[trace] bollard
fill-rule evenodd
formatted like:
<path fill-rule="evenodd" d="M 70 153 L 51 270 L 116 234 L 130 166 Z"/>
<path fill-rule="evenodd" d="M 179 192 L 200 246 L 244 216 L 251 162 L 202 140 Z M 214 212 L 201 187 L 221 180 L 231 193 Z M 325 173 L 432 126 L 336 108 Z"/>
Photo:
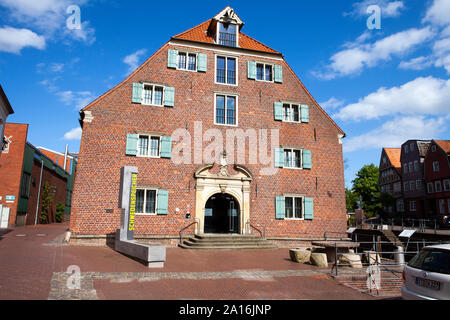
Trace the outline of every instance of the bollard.
<path fill-rule="evenodd" d="M 397 246 L 397 249 L 395 255 L 395 260 L 396 264 L 400 265 L 404 265 L 405 263 L 405 259 L 404 254 L 405 256 L 404 250 L 402 246 Z"/>

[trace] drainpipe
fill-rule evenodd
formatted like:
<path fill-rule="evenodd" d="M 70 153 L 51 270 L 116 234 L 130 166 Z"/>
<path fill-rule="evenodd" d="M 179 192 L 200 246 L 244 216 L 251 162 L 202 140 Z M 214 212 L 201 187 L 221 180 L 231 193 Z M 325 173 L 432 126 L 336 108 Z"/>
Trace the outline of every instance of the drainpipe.
<path fill-rule="evenodd" d="M 66 171 L 66 164 L 68 152 L 68 145 L 67 143 L 65 148 L 64 163 L 64 171 Z"/>
<path fill-rule="evenodd" d="M 39 184 L 38 195 L 36 207 L 35 222 L 35 226 L 37 223 L 38 212 L 39 206 L 40 196 L 41 186 L 43 170 L 43 161 L 41 158 L 41 165 L 40 180 Z"/>

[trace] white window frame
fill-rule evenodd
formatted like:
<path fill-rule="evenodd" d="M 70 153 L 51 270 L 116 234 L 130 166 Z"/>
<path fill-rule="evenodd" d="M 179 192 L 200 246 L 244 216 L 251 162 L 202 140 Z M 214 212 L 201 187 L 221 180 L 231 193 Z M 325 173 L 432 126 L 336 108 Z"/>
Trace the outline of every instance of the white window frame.
<path fill-rule="evenodd" d="M 274 73 L 275 71 L 274 64 L 270 63 L 263 62 L 257 61 L 256 60 L 255 67 L 256 65 L 256 69 L 255 80 L 257 81 L 270 83 L 274 83 L 274 79 L 275 77 Z M 265 71 L 266 66 L 271 66 L 272 70 L 272 80 L 268 81 L 269 80 L 265 80 Z M 259 80 L 257 77 L 257 70 L 258 64 L 262 64 L 263 66 L 263 80 Z"/>
<path fill-rule="evenodd" d="M 433 161 L 432 165 L 433 169 L 433 172 L 439 172 L 440 170 L 439 161 Z"/>
<path fill-rule="evenodd" d="M 239 48 L 239 25 L 234 23 L 229 22 L 231 23 L 229 24 L 234 24 L 236 27 L 236 47 L 227 46 L 223 45 L 222 46 L 229 48 Z M 219 24 L 224 22 L 220 21 L 219 21 L 216 28 L 216 33 L 215 44 L 221 45 L 220 44 L 220 28 Z"/>
<path fill-rule="evenodd" d="M 410 211 L 412 212 L 416 212 L 417 210 L 416 201 L 410 201 L 409 203 L 410 207 Z"/>
<path fill-rule="evenodd" d="M 440 180 L 436 181 L 435 182 L 435 192 L 438 193 L 442 192 L 442 184 Z M 438 187 L 439 185 L 439 189 Z"/>
<path fill-rule="evenodd" d="M 161 158 L 161 139 L 162 135 L 154 134 L 139 133 L 138 136 L 137 151 L 136 156 L 142 158 Z M 149 137 L 148 138 L 147 155 L 140 155 L 139 141 L 141 136 Z M 158 156 L 151 156 L 150 153 L 151 138 L 157 138 L 159 139 L 158 152 Z"/>
<path fill-rule="evenodd" d="M 238 76 L 239 72 L 238 71 L 239 67 L 238 62 L 238 57 L 233 55 L 216 54 L 215 57 L 215 68 L 214 73 L 215 71 L 214 80 L 215 84 L 233 86 L 237 87 L 238 85 Z M 217 82 L 217 68 L 218 64 L 217 61 L 218 57 L 222 57 L 225 58 L 225 83 Z M 228 65 L 228 58 L 236 59 L 235 60 L 235 84 L 231 84 L 227 83 Z"/>
<path fill-rule="evenodd" d="M 422 182 L 419 178 L 419 180 L 416 180 L 416 190 L 421 190 L 422 188 Z"/>
<path fill-rule="evenodd" d="M 303 170 L 303 149 L 291 148 L 282 148 L 283 152 L 283 156 L 284 155 L 286 150 L 288 150 L 292 152 L 292 153 L 295 151 L 299 151 L 300 155 L 300 167 L 286 167 L 285 165 L 285 161 L 283 161 L 283 168 L 288 169 Z M 292 162 L 291 160 L 291 164 L 292 166 Z M 292 157 L 291 159 L 293 159 Z"/>
<path fill-rule="evenodd" d="M 165 93 L 165 86 L 163 85 L 151 83 L 143 83 L 142 92 L 142 103 L 140 104 L 150 106 L 164 107 L 164 103 L 165 103 L 164 99 Z M 155 97 L 155 87 L 159 87 L 163 88 L 162 95 L 162 103 L 161 105 L 157 104 L 154 103 Z M 152 100 L 150 104 L 146 103 L 144 103 L 145 99 L 144 100 L 145 92 L 145 86 L 152 86 Z"/>
<path fill-rule="evenodd" d="M 187 51 L 179 51 L 177 57 L 177 68 L 175 69 L 179 70 L 191 72 L 197 72 L 198 70 L 198 53 L 191 52 Z M 188 67 L 188 56 L 191 55 L 195 55 L 195 62 L 196 60 L 195 66 L 195 70 L 189 70 Z M 186 67 L 185 69 L 181 68 L 179 68 L 179 59 L 180 53 L 182 54 L 186 54 Z"/>
<path fill-rule="evenodd" d="M 234 94 L 216 92 L 214 94 L 214 125 L 225 126 L 237 127 L 238 125 L 238 95 Z M 216 122 L 216 112 L 217 96 L 225 96 L 225 120 L 226 122 L 227 114 L 227 97 L 235 97 L 235 124 L 219 123 Z"/>
<path fill-rule="evenodd" d="M 294 220 L 300 221 L 305 220 L 305 210 L 304 212 L 305 205 L 304 207 L 305 201 L 305 196 L 296 194 L 284 194 L 283 196 L 286 202 L 286 198 L 292 198 L 293 200 L 293 208 L 292 206 L 293 212 L 293 217 L 291 218 L 286 217 L 286 207 L 285 209 L 284 220 Z M 302 218 L 299 218 L 295 217 L 295 198 L 301 198 L 302 208 Z"/>
<path fill-rule="evenodd" d="M 141 213 L 136 211 L 136 215 L 148 216 L 152 216 L 157 215 L 157 211 L 158 195 L 158 189 L 154 188 L 142 187 L 137 186 L 136 190 L 144 190 L 144 199 L 143 208 L 145 212 L 146 202 L 147 191 L 150 190 L 156 191 L 155 192 L 155 204 L 154 209 L 155 207 L 155 212 L 153 213 Z"/>
<path fill-rule="evenodd" d="M 444 191 L 450 191 L 450 179 L 447 179 L 443 180 L 443 187 Z"/>
<path fill-rule="evenodd" d="M 281 102 L 282 104 L 282 122 L 293 123 L 301 123 L 301 105 L 300 103 L 288 102 Z M 289 105 L 290 113 L 292 116 L 293 114 L 293 105 L 296 105 L 298 108 L 298 121 L 290 120 L 285 120 L 284 115 L 284 105 Z"/>

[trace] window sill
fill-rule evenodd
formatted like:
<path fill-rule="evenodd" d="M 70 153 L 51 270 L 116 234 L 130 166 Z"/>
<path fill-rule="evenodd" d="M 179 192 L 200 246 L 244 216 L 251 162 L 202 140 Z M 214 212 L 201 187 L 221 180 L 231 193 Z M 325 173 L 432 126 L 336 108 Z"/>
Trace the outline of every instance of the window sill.
<path fill-rule="evenodd" d="M 157 214 L 155 213 L 135 213 L 135 215 L 144 216 L 157 216 Z"/>
<path fill-rule="evenodd" d="M 231 124 L 228 124 L 214 123 L 214 125 L 221 126 L 236 127 L 238 127 L 238 124 L 233 124 L 235 125 Z"/>
<path fill-rule="evenodd" d="M 215 82 L 215 84 L 222 85 L 231 86 L 236 87 L 239 85 L 237 84 L 233 84 L 223 83 Z"/>
<path fill-rule="evenodd" d="M 155 159 L 159 159 L 162 157 L 158 156 L 150 156 L 136 155 L 136 157 L 141 158 L 148 158 Z"/>
<path fill-rule="evenodd" d="M 149 104 L 142 103 L 140 104 L 144 106 L 159 107 L 164 107 L 164 105 Z"/>

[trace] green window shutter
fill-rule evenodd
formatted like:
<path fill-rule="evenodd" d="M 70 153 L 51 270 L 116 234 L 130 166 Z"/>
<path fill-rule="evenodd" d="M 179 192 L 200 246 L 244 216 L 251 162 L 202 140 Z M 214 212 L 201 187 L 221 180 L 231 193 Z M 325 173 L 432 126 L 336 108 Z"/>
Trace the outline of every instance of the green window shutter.
<path fill-rule="evenodd" d="M 282 66 L 277 65 L 273 66 L 275 67 L 275 74 L 274 81 L 280 83 L 284 82 L 283 81 L 283 73 Z"/>
<path fill-rule="evenodd" d="M 284 166 L 284 150 L 281 148 L 276 148 L 275 151 L 275 167 L 283 168 Z"/>
<path fill-rule="evenodd" d="M 311 169 L 312 167 L 312 155 L 310 150 L 304 150 L 302 151 L 303 165 L 303 169 Z"/>
<path fill-rule="evenodd" d="M 306 220 L 313 220 L 314 215 L 314 211 L 313 198 L 309 198 L 305 197 L 304 200 L 305 221 Z"/>
<path fill-rule="evenodd" d="M 158 190 L 157 195 L 157 208 L 156 213 L 159 215 L 167 215 L 168 213 L 168 197 L 169 195 L 167 190 Z"/>
<path fill-rule="evenodd" d="M 285 217 L 285 199 L 282 195 L 281 197 L 276 197 L 276 203 L 275 207 L 276 211 L 276 215 L 275 218 L 278 219 L 284 219 Z"/>
<path fill-rule="evenodd" d="M 168 68 L 177 68 L 178 52 L 177 50 L 168 50 Z"/>
<path fill-rule="evenodd" d="M 132 102 L 135 103 L 141 103 L 142 101 L 142 96 L 143 84 L 141 83 L 133 83 L 132 96 Z"/>
<path fill-rule="evenodd" d="M 283 119 L 283 104 L 280 102 L 274 102 L 274 119 L 277 120 L 282 121 Z"/>
<path fill-rule="evenodd" d="M 161 146 L 160 157 L 163 158 L 171 158 L 172 148 L 172 139 L 171 137 L 163 136 L 161 138 Z"/>
<path fill-rule="evenodd" d="M 126 153 L 126 155 L 131 155 L 136 156 L 137 154 L 138 136 L 138 134 L 127 134 Z"/>
<path fill-rule="evenodd" d="M 256 62 L 252 61 L 248 61 L 248 79 L 256 79 Z"/>
<path fill-rule="evenodd" d="M 301 122 L 308 123 L 309 123 L 309 106 L 307 105 L 301 105 Z"/>
<path fill-rule="evenodd" d="M 207 55 L 205 54 L 199 53 L 198 56 L 198 64 L 197 71 L 202 72 L 206 72 L 207 70 Z"/>
<path fill-rule="evenodd" d="M 164 90 L 164 105 L 166 106 L 173 107 L 174 105 L 175 92 L 175 88 L 171 87 L 165 87 Z"/>

